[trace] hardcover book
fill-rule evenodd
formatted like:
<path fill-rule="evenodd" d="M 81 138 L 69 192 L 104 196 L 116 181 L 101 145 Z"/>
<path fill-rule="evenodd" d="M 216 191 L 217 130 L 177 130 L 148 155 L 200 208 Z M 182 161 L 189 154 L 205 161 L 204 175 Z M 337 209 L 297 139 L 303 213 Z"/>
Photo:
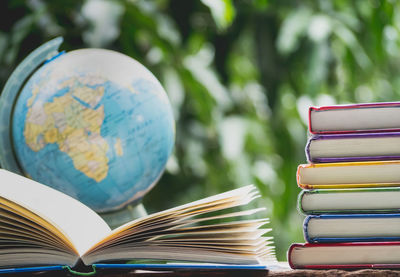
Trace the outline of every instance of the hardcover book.
<path fill-rule="evenodd" d="M 400 160 L 400 132 L 383 132 L 381 133 L 364 133 L 342 134 L 320 135 L 315 135 L 309 138 L 306 148 L 306 154 L 307 160 L 311 163 L 326 163 L 369 161 L 390 160 Z"/>
<path fill-rule="evenodd" d="M 294 269 L 346 269 L 369 268 L 400 268 L 400 242 L 370 242 L 366 243 L 356 242 L 351 243 L 336 243 L 292 244 L 288 252 L 288 257 L 289 265 Z"/>
<path fill-rule="evenodd" d="M 304 190 L 300 192 L 298 199 L 298 205 L 299 211 L 305 214 L 347 213 L 398 213 L 400 210 L 400 187 L 387 187 L 389 188 L 340 189 L 326 189 Z"/>
<path fill-rule="evenodd" d="M 306 217 L 303 226 L 304 236 L 307 242 L 312 243 L 346 242 L 358 242 L 381 241 L 400 241 L 400 214 L 333 214 L 313 215 Z"/>
<path fill-rule="evenodd" d="M 336 188 L 379 187 L 400 186 L 400 161 L 394 161 L 380 161 L 337 163 L 305 164 L 299 165 L 297 172 L 297 182 L 299 186 L 304 189 L 327 188 Z"/>
<path fill-rule="evenodd" d="M 384 103 L 368 103 L 362 104 L 340 105 L 317 107 L 310 107 L 309 112 L 309 129 L 311 133 L 315 134 L 367 132 L 388 131 L 400 131 L 400 102 L 388 102 Z"/>
<path fill-rule="evenodd" d="M 7 171 L 0 170 L 2 185 L 0 192 L 0 267 L 7 267 L 68 266 L 72 267 L 80 263 L 91 265 L 95 263 L 109 263 L 115 261 L 148 259 L 166 261 L 170 260 L 209 263 L 236 264 L 262 264 L 273 258 L 272 249 L 268 244 L 270 239 L 262 236 L 271 229 L 260 228 L 269 221 L 265 219 L 237 220 L 243 216 L 249 216 L 263 209 L 254 209 L 235 212 L 227 209 L 247 204 L 260 195 L 254 186 L 247 186 L 144 217 L 130 222 L 112 231 L 99 215 L 78 201 L 49 187 Z M 225 219 L 224 223 L 215 223 L 215 221 Z"/>

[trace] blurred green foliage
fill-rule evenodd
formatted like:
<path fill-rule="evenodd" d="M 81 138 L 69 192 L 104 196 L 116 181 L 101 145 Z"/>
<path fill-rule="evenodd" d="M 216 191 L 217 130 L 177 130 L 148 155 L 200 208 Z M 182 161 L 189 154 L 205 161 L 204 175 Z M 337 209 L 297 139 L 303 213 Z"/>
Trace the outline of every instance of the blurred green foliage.
<path fill-rule="evenodd" d="M 267 215 L 271 218 L 278 259 L 285 260 L 289 243 L 303 240 L 301 230 L 302 218 L 296 211 L 296 200 L 299 190 L 296 185 L 295 175 L 297 164 L 305 162 L 304 149 L 307 137 L 307 106 L 354 102 L 395 101 L 400 99 L 400 21 L 399 2 L 371 0 L 361 1 L 329 1 L 203 0 L 199 1 L 171 0 L 144 1 L 138 0 L 113 1 L 109 0 L 72 1 L 68 0 L 11 0 L 0 2 L 0 86 L 2 87 L 13 69 L 31 51 L 53 37 L 63 36 L 65 41 L 61 49 L 70 50 L 87 47 L 101 47 L 117 50 L 138 60 L 150 69 L 161 81 L 170 97 L 177 124 L 176 149 L 160 182 L 144 199 L 145 207 L 152 212 L 250 183 L 256 183 L 263 195 L 256 205 L 268 207 Z"/>

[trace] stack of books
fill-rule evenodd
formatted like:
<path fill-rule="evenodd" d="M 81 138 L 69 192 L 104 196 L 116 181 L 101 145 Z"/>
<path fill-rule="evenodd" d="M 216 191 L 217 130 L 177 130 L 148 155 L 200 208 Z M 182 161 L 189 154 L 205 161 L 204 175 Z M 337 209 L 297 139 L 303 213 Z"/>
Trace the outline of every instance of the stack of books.
<path fill-rule="evenodd" d="M 303 224 L 304 236 L 307 243 L 301 244 L 292 244 L 287 255 L 291 268 L 314 268 L 318 269 L 339 268 L 400 268 L 400 101 L 391 103 L 381 103 L 317 107 L 311 107 L 309 111 L 309 128 L 312 135 L 306 145 L 306 154 L 309 164 L 299 165 L 297 173 L 297 184 L 303 189 L 299 196 L 298 205 L 300 211 L 307 216 Z"/>

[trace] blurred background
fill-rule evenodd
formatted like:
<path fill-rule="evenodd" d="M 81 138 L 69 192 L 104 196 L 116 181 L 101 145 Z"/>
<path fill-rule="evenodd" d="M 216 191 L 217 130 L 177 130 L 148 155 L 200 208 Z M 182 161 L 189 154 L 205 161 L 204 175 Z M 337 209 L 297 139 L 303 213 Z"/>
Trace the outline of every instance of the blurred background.
<path fill-rule="evenodd" d="M 5 82 L 18 63 L 34 49 L 54 37 L 64 36 L 63 50 L 93 47 L 113 49 L 137 59 L 154 73 L 166 89 L 173 107 L 176 121 L 176 146 L 165 173 L 159 183 L 143 200 L 148 212 L 153 212 L 251 183 L 257 185 L 263 195 L 254 206 L 267 206 L 266 216 L 270 217 L 278 260 L 286 260 L 286 252 L 291 242 L 303 242 L 301 229 L 303 217 L 298 214 L 296 207 L 298 189 L 295 176 L 297 165 L 305 162 L 304 148 L 307 138 L 307 112 L 310 105 L 400 100 L 400 3 L 396 1 L 339 1 L 200 0 L 196 1 L 174 0 L 143 1 L 137 0 L 74 0 L 9 0 L 0 2 L 0 88 L 4 87 Z"/>

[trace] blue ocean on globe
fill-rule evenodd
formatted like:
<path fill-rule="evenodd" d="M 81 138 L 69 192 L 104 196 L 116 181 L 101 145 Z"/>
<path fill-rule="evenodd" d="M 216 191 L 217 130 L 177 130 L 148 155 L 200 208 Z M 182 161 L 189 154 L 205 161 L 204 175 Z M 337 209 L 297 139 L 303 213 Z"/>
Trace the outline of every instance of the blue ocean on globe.
<path fill-rule="evenodd" d="M 12 140 L 19 165 L 25 174 L 31 178 L 68 194 L 99 212 L 118 209 L 129 203 L 139 201 L 155 184 L 161 176 L 174 145 L 175 131 L 172 110 L 165 92 L 155 77 L 145 68 L 133 59 L 113 51 L 97 49 L 81 49 L 64 54 L 40 67 L 30 78 L 20 93 L 13 112 L 12 129 Z"/>

